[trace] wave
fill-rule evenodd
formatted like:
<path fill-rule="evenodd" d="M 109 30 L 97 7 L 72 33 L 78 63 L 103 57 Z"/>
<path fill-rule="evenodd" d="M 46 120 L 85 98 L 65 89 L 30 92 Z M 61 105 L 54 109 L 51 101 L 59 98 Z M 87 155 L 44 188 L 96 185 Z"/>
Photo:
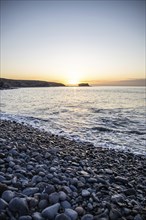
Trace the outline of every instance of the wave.
<path fill-rule="evenodd" d="M 94 131 L 105 132 L 115 132 L 116 130 L 105 127 L 101 126 L 99 127 L 92 127 L 93 132 Z"/>
<path fill-rule="evenodd" d="M 102 109 L 90 108 L 89 110 L 93 113 L 101 113 L 107 110 L 108 109 Z"/>
<path fill-rule="evenodd" d="M 134 130 L 132 131 L 128 131 L 129 134 L 133 134 L 142 135 L 146 135 L 146 132 L 143 132 Z"/>
<path fill-rule="evenodd" d="M 121 130 L 109 128 L 109 127 L 100 126 L 98 127 L 94 127 L 90 128 L 94 131 L 105 132 L 112 132 L 116 133 L 114 132 L 121 133 L 136 134 L 137 135 L 146 135 L 146 132 L 139 131 L 135 130 Z"/>

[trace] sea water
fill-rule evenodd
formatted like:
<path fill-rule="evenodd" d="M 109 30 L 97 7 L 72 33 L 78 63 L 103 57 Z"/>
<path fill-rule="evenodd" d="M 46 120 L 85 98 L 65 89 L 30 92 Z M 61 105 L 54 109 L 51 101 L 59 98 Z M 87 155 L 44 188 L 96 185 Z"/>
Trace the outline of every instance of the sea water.
<path fill-rule="evenodd" d="M 24 88 L 8 90 L 1 90 L 1 119 L 6 119 L 28 124 L 55 134 L 65 136 L 65 137 L 79 141 L 83 141 L 92 142 L 96 148 L 101 146 L 121 150 L 129 151 L 140 154 L 146 154 L 146 119 L 145 115 L 146 111 L 145 106 L 146 100 L 145 91 L 145 87 L 50 87 L 46 88 Z"/>

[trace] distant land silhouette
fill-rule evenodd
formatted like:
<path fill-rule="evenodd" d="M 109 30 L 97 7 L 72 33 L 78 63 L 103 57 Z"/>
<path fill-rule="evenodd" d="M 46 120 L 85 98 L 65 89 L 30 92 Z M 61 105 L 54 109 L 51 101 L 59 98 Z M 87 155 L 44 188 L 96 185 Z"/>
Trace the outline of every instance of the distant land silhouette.
<path fill-rule="evenodd" d="M 98 80 L 88 81 L 91 85 L 96 86 L 146 86 L 146 79 L 144 78 L 140 78 L 142 79 L 136 79 L 120 80 L 116 81 L 115 79 L 115 81 L 105 80 L 100 80 L 102 81 Z"/>
<path fill-rule="evenodd" d="M 42 81 L 34 80 L 15 80 L 11 79 L 1 78 L 0 81 L 0 89 L 8 89 L 17 88 L 36 87 L 52 87 L 65 86 L 65 85 L 61 83 L 51 82 Z"/>

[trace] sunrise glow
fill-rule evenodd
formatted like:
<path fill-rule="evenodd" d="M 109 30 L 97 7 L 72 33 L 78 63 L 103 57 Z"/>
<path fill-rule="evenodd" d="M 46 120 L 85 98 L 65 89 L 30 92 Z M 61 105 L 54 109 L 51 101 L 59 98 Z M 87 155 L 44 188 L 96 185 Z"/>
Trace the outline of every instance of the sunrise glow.
<path fill-rule="evenodd" d="M 145 55 L 144 51 L 145 45 L 145 20 L 144 1 L 114 1 L 109 1 L 1 1 L 1 77 L 15 79 L 25 79 L 61 82 L 65 84 L 75 85 L 81 82 L 87 82 L 131 80 L 136 80 L 145 78 Z"/>

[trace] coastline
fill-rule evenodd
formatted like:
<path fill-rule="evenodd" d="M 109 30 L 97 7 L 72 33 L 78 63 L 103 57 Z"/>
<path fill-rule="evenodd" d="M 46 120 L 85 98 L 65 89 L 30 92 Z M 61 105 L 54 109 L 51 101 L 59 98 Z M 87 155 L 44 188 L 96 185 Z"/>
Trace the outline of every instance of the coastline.
<path fill-rule="evenodd" d="M 80 143 L 62 137 L 47 133 L 31 127 L 13 122 L 1 120 L 1 129 L 0 140 L 1 144 L 0 153 L 0 197 L 1 219 L 18 219 L 23 220 L 22 216 L 28 216 L 24 219 L 33 220 L 53 219 L 57 220 L 62 219 L 74 220 L 78 219 L 87 220 L 97 219 L 112 220 L 129 220 L 142 220 L 146 219 L 146 157 L 142 155 L 135 155 L 131 153 L 119 152 L 112 149 L 100 148 L 95 148 L 92 144 Z"/>

